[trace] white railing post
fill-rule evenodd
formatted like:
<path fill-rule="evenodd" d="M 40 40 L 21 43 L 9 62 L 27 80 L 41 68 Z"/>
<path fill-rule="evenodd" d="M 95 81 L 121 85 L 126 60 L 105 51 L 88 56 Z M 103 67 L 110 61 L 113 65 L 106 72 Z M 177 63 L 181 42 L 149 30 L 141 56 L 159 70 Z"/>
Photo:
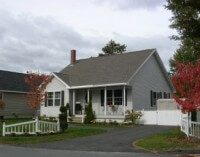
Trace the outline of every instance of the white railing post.
<path fill-rule="evenodd" d="M 35 121 L 35 125 L 36 129 L 35 127 L 36 134 L 37 133 L 39 128 L 38 129 L 39 120 L 38 122 L 38 117 L 36 117 Z"/>
<path fill-rule="evenodd" d="M 190 113 L 188 112 L 187 125 L 187 135 L 189 139 L 190 129 Z"/>
<path fill-rule="evenodd" d="M 60 132 L 60 121 L 58 117 L 57 124 L 57 131 Z"/>
<path fill-rule="evenodd" d="M 5 136 L 5 122 L 3 122 L 3 129 L 2 136 Z"/>
<path fill-rule="evenodd" d="M 85 105 L 83 105 L 82 108 L 82 123 L 84 123 L 84 117 L 85 111 L 84 113 Z"/>

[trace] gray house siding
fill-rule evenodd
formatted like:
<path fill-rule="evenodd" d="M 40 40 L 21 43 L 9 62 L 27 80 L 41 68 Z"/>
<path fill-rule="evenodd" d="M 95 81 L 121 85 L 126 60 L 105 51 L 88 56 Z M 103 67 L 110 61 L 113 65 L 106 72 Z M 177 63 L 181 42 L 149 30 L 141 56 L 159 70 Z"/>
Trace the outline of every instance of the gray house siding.
<path fill-rule="evenodd" d="M 3 101 L 4 101 L 6 105 L 4 109 L 5 110 L 0 110 L 0 115 L 2 115 L 6 117 L 15 117 L 15 115 L 18 117 L 32 117 L 34 114 L 35 113 L 33 109 L 32 109 L 28 106 L 27 101 L 25 97 L 25 94 L 17 93 L 5 93 L 4 91 L 3 96 Z"/>
<path fill-rule="evenodd" d="M 156 54 L 152 55 L 142 67 L 136 75 L 130 82 L 130 83 L 132 86 L 132 95 L 133 109 L 138 110 L 143 110 L 141 109 L 148 110 L 153 110 L 157 108 L 155 107 L 151 107 L 151 95 L 150 91 L 152 90 L 156 92 L 167 92 L 172 93 L 172 90 L 162 70 L 156 59 L 155 55 Z"/>

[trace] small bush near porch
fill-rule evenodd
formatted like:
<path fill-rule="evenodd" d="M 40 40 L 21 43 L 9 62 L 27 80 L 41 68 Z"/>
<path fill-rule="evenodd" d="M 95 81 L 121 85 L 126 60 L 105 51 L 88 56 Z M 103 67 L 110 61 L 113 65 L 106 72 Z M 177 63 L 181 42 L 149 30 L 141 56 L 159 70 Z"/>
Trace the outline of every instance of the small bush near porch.
<path fill-rule="evenodd" d="M 64 140 L 86 136 L 89 136 L 104 133 L 107 131 L 104 129 L 98 128 L 94 128 L 82 126 L 72 126 L 67 129 L 64 133 L 55 134 L 51 135 L 50 134 L 38 136 L 23 136 L 9 137 L 11 136 L 2 137 L 2 124 L 0 121 L 0 143 L 11 144 L 30 144 L 37 143 L 48 142 Z M 5 120 L 6 124 L 11 124 L 28 121 L 28 120 L 32 120 L 30 119 L 9 119 Z"/>
<path fill-rule="evenodd" d="M 179 128 L 175 128 L 163 133 L 162 133 L 149 137 L 134 142 L 134 145 L 139 147 L 143 149 L 155 152 L 170 151 L 182 150 L 191 149 L 199 149 L 200 147 L 200 140 L 198 139 L 194 139 L 188 140 L 187 136 L 179 130 L 181 129 Z"/>

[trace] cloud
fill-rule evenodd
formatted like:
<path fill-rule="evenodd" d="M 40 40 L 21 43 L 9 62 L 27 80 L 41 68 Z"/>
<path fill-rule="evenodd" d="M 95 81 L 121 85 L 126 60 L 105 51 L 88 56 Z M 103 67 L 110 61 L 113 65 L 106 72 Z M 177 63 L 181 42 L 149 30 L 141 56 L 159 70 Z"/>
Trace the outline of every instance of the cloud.
<path fill-rule="evenodd" d="M 59 71 L 66 65 L 69 63 L 69 53 L 70 49 L 75 49 L 84 53 L 79 53 L 78 58 L 86 57 L 94 53 L 96 45 L 92 40 L 87 39 L 77 32 L 72 28 L 58 22 L 55 19 L 51 18 L 36 17 L 24 15 L 14 15 L 4 11 L 5 12 L 1 11 L 0 14 L 1 23 L 0 28 L 0 65 L 1 69 L 23 72 L 29 70 L 45 72 Z"/>
<path fill-rule="evenodd" d="M 100 4 L 104 5 L 108 5 L 112 7 L 111 8 L 123 10 L 136 9 L 155 9 L 156 7 L 163 6 L 165 4 L 166 0 L 94 0 L 92 1 L 99 5 Z"/>
<path fill-rule="evenodd" d="M 66 66 L 69 62 L 69 55 L 70 49 L 77 49 L 77 59 L 86 58 L 92 56 L 97 56 L 101 52 L 101 48 L 111 39 L 113 39 L 117 42 L 123 43 L 127 45 L 127 51 L 131 51 L 143 49 L 153 48 L 157 48 L 166 66 L 168 66 L 168 61 L 178 46 L 177 42 L 169 40 L 168 36 L 156 35 L 148 37 L 140 37 L 128 36 L 114 32 L 110 32 L 109 36 L 100 36 L 98 32 L 91 35 L 84 36 L 80 33 L 71 27 L 57 21 L 53 18 L 49 17 L 39 17 L 21 14 L 21 15 L 12 14 L 4 11 L 0 11 L 0 17 L 1 21 L 0 28 L 0 69 L 8 70 L 12 71 L 25 72 L 29 70 L 44 72 L 50 72 L 59 71 Z"/>

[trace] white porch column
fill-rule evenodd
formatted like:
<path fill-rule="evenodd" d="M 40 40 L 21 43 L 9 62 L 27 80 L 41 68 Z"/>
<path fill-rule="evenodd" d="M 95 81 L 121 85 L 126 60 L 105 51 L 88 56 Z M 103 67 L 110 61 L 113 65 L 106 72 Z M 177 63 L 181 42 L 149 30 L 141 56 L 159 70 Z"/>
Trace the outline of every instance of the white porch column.
<path fill-rule="evenodd" d="M 106 114 L 107 108 L 107 90 L 105 86 L 104 93 L 104 113 L 106 116 L 107 112 Z"/>
<path fill-rule="evenodd" d="M 75 115 L 75 88 L 73 91 L 73 115 Z"/>
<path fill-rule="evenodd" d="M 89 105 L 90 97 L 90 90 L 88 88 L 87 93 L 87 101 Z"/>
<path fill-rule="evenodd" d="M 126 87 L 124 85 L 123 90 L 123 99 L 124 111 L 124 115 L 125 117 L 126 107 Z"/>

